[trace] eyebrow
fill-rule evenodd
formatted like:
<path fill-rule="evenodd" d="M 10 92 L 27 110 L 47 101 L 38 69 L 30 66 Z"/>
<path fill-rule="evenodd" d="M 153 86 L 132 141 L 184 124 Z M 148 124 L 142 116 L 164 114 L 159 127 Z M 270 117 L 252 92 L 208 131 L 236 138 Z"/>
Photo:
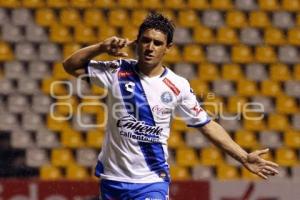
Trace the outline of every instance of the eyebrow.
<path fill-rule="evenodd" d="M 143 36 L 141 37 L 145 39 L 154 40 L 156 42 L 164 43 L 164 41 L 150 38 L 151 37 Z"/>

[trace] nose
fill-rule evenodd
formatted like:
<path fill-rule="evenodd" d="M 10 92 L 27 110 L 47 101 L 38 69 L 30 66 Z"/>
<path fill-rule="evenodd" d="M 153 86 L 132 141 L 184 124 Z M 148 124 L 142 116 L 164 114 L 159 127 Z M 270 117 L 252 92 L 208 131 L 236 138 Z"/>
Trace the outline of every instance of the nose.
<path fill-rule="evenodd" d="M 147 46 L 147 50 L 153 50 L 154 49 L 154 45 L 152 41 L 148 43 Z"/>

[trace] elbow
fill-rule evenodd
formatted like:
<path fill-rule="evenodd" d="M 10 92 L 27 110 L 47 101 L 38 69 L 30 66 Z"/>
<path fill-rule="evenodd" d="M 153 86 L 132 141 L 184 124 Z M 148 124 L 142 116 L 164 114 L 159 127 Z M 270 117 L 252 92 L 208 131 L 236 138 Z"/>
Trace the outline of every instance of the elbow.
<path fill-rule="evenodd" d="M 66 72 L 70 74 L 71 72 L 71 65 L 69 59 L 65 59 L 62 63 L 63 67 Z"/>

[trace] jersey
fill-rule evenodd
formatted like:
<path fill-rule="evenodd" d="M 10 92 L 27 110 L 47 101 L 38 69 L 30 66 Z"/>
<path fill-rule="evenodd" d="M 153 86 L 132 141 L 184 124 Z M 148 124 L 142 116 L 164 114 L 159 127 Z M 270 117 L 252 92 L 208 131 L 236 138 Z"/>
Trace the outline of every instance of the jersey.
<path fill-rule="evenodd" d="M 170 69 L 166 67 L 161 75 L 153 77 L 149 77 L 141 73 L 138 69 L 136 60 L 130 59 L 122 59 L 111 61 L 97 61 L 91 60 L 86 68 L 91 83 L 107 88 L 108 92 L 107 103 L 108 109 L 108 114 L 105 137 L 101 152 L 98 157 L 98 163 L 96 167 L 96 175 L 104 179 L 132 183 L 141 183 L 166 182 L 170 182 L 169 167 L 167 161 L 168 157 L 167 142 L 170 132 L 170 126 L 172 118 L 179 115 L 190 127 L 199 127 L 208 123 L 210 119 L 206 112 L 201 108 L 187 80 L 177 75 Z"/>

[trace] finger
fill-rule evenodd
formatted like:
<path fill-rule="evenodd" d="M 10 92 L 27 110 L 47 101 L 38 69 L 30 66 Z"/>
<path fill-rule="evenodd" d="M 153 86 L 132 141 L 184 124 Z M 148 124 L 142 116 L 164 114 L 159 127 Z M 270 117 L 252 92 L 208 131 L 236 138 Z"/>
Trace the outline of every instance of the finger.
<path fill-rule="evenodd" d="M 279 174 L 279 171 L 278 170 L 273 168 L 269 166 L 264 166 L 264 169 L 269 171 L 270 172 L 274 173 L 275 174 Z"/>
<path fill-rule="evenodd" d="M 117 52 L 113 55 L 116 56 L 127 57 L 128 55 L 128 53 L 124 52 Z"/>
<path fill-rule="evenodd" d="M 277 168 L 280 166 L 278 164 L 267 160 L 265 160 L 266 165 Z"/>
<path fill-rule="evenodd" d="M 269 151 L 268 147 L 267 149 L 259 150 L 257 151 L 258 155 L 262 155 L 268 153 Z"/>
<path fill-rule="evenodd" d="M 265 173 L 260 172 L 258 172 L 257 175 L 266 180 L 269 178 L 264 174 Z"/>
<path fill-rule="evenodd" d="M 111 42 L 111 46 L 113 47 L 117 47 L 117 44 L 119 40 L 117 37 L 114 37 Z"/>
<path fill-rule="evenodd" d="M 126 46 L 131 46 L 135 45 L 137 41 L 135 40 L 130 41 L 128 40 L 126 44 Z"/>
<path fill-rule="evenodd" d="M 120 48 L 122 48 L 126 46 L 128 39 L 122 39 L 122 40 L 119 45 Z"/>

